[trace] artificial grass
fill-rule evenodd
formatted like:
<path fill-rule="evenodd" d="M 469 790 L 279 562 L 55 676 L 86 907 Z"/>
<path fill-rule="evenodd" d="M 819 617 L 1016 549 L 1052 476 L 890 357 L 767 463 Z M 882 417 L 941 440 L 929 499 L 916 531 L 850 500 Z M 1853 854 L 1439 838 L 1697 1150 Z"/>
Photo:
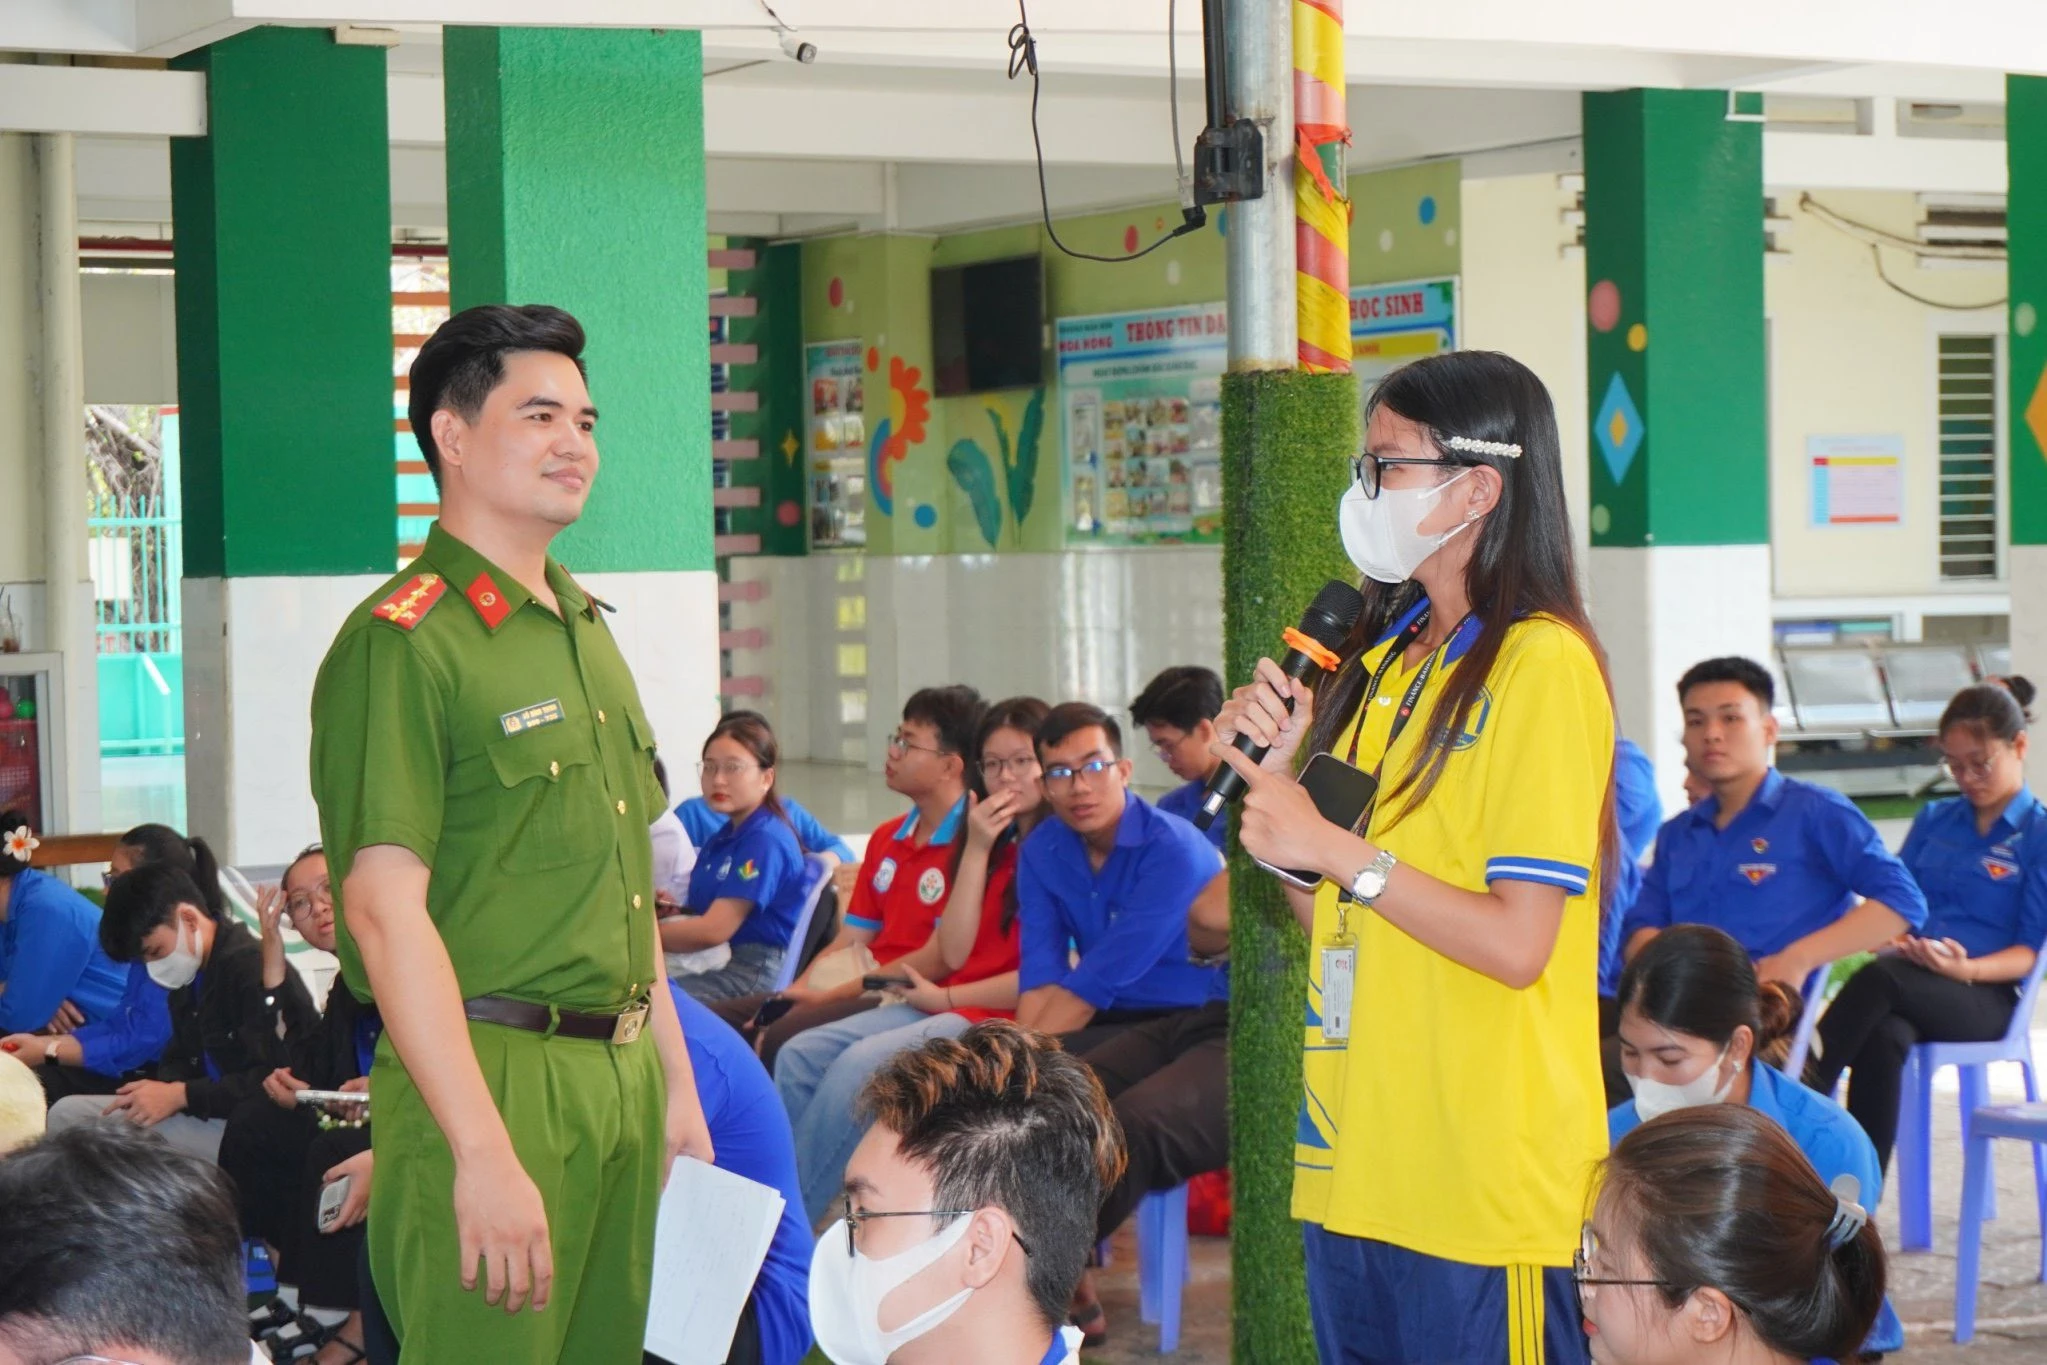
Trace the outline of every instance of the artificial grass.
<path fill-rule="evenodd" d="M 1300 1229 L 1290 1213 L 1295 1134 L 1302 1095 L 1301 1055 L 1307 982 L 1307 944 L 1275 880 L 1244 855 L 1231 840 L 1231 1063 L 1233 1359 L 1267 1365 L 1313 1365 L 1316 1355 L 1308 1315 Z M 1272 371 L 1228 374 L 1222 382 L 1225 652 L 1227 677 L 1234 685 L 1251 677 L 1258 657 L 1281 653 L 1281 636 L 1330 577 L 1356 580 L 1337 535 L 1336 514 L 1359 438 L 1354 376 Z"/>

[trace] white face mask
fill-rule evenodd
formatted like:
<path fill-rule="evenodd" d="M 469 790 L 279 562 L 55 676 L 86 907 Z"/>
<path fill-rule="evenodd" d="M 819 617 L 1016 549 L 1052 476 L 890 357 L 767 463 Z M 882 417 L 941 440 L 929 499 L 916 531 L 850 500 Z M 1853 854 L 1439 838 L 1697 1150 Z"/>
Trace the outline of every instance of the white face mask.
<path fill-rule="evenodd" d="M 1733 1088 L 1735 1076 L 1731 1073 L 1724 1082 L 1719 1082 L 1719 1069 L 1727 1058 L 1731 1041 L 1707 1069 L 1690 1081 L 1676 1085 L 1628 1073 L 1627 1079 L 1634 1096 L 1638 1116 L 1644 1123 L 1674 1110 L 1724 1102 Z"/>
<path fill-rule="evenodd" d="M 849 1257 L 845 1253 L 846 1224 L 842 1218 L 817 1239 L 809 1282 L 809 1308 L 817 1345 L 836 1365 L 885 1365 L 898 1348 L 938 1327 L 955 1313 L 975 1291 L 968 1287 L 890 1331 L 880 1326 L 880 1308 L 887 1295 L 945 1255 L 964 1238 L 973 1218 L 967 1213 L 929 1239 L 896 1255 L 877 1260 L 858 1252 Z"/>
<path fill-rule="evenodd" d="M 1445 490 L 1473 471 L 1469 466 L 1441 484 L 1426 488 L 1392 489 L 1382 486 L 1376 498 L 1367 498 L 1361 485 L 1353 481 L 1339 504 L 1339 527 L 1346 553 L 1362 574 L 1376 581 L 1392 584 L 1405 582 L 1436 549 L 1470 525 L 1470 520 L 1440 534 L 1424 535 L 1418 529 Z"/>
<path fill-rule="evenodd" d="M 187 947 L 187 930 L 181 918 L 179 922 L 176 944 L 172 952 L 164 957 L 146 964 L 146 970 L 151 979 L 166 990 L 177 990 L 189 985 L 200 969 L 201 959 L 196 944 Z"/>

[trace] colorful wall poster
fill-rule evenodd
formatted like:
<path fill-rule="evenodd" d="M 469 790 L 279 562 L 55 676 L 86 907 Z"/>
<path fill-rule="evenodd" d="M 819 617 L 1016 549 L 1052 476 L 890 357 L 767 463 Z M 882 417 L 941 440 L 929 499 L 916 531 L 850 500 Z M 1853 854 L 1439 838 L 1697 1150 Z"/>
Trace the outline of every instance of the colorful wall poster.
<path fill-rule="evenodd" d="M 805 347 L 807 410 L 805 444 L 809 476 L 811 543 L 817 549 L 857 547 L 866 544 L 867 461 L 862 342 L 855 339 L 810 344 Z"/>
<path fill-rule="evenodd" d="M 1227 361 L 1227 322 L 1223 303 L 1057 320 L 1056 337 L 1066 465 L 1068 544 L 1120 545 L 1219 541 L 1222 500 L 1220 433 L 1220 379 Z"/>
<path fill-rule="evenodd" d="M 1850 526 L 1897 526 L 1904 520 L 1903 436 L 1894 434 L 1808 435 L 1806 447 L 1811 489 L 1811 525 L 1816 528 Z"/>
<path fill-rule="evenodd" d="M 1353 287 L 1350 308 L 1354 356 L 1353 367 L 1358 380 L 1361 410 L 1379 379 L 1411 361 L 1457 349 L 1459 338 L 1459 281 L 1456 276 Z"/>

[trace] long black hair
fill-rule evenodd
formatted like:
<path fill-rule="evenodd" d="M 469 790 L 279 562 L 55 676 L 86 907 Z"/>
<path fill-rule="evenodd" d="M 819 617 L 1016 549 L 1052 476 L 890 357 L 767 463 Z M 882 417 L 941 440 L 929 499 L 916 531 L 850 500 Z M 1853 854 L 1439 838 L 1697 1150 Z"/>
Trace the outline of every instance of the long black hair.
<path fill-rule="evenodd" d="M 1464 583 L 1479 634 L 1429 711 L 1423 744 L 1411 769 L 1390 780 L 1386 797 L 1400 802 L 1388 824 L 1396 824 L 1431 795 L 1498 659 L 1510 629 L 1524 617 L 1551 617 L 1586 641 L 1605 678 L 1605 658 L 1582 598 L 1566 501 L 1560 443 L 1552 399 L 1539 378 L 1523 364 L 1500 352 L 1460 351 L 1427 358 L 1397 369 L 1381 381 L 1368 404 L 1367 419 L 1382 407 L 1419 425 L 1438 457 L 1456 466 L 1490 466 L 1503 485 L 1497 507 L 1477 525 Z M 1319 689 L 1310 752 L 1330 751 L 1360 702 L 1367 678 L 1359 660 L 1405 611 L 1421 601 L 1422 589 L 1412 581 L 1391 586 L 1367 579 L 1361 585 L 1367 607 L 1341 650 L 1342 665 Z M 1601 816 L 1602 865 L 1611 863 L 1617 846 L 1613 789 L 1609 775 Z M 1451 436 L 1520 446 L 1519 457 L 1469 453 L 1448 448 Z"/>
<path fill-rule="evenodd" d="M 164 824 L 144 824 L 132 828 L 122 835 L 118 843 L 138 853 L 137 867 L 162 864 L 171 866 L 186 874 L 196 886 L 206 913 L 218 923 L 227 919 L 225 899 L 220 887 L 220 875 L 217 859 L 204 839 L 196 836 L 189 838 Z"/>
<path fill-rule="evenodd" d="M 1734 938 L 1714 926 L 1680 923 L 1657 934 L 1624 969 L 1615 995 L 1623 1009 L 1632 1007 L 1650 1023 L 1725 1047 L 1739 1027 L 1747 1026 L 1752 1033 L 1751 1055 L 1759 1058 L 1793 1033 L 1803 1011 L 1803 999 L 1798 989 L 1782 981 L 1759 981 L 1749 955 Z"/>

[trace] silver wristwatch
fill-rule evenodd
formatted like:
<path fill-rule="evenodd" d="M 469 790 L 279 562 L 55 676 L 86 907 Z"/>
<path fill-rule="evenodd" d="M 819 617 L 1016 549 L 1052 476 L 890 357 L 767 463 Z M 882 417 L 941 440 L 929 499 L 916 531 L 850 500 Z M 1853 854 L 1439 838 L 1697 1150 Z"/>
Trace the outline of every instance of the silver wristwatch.
<path fill-rule="evenodd" d="M 1391 873 L 1398 861 L 1389 850 L 1382 849 L 1376 858 L 1356 875 L 1350 885 L 1350 893 L 1355 900 L 1367 906 L 1371 905 L 1385 893 Z"/>

